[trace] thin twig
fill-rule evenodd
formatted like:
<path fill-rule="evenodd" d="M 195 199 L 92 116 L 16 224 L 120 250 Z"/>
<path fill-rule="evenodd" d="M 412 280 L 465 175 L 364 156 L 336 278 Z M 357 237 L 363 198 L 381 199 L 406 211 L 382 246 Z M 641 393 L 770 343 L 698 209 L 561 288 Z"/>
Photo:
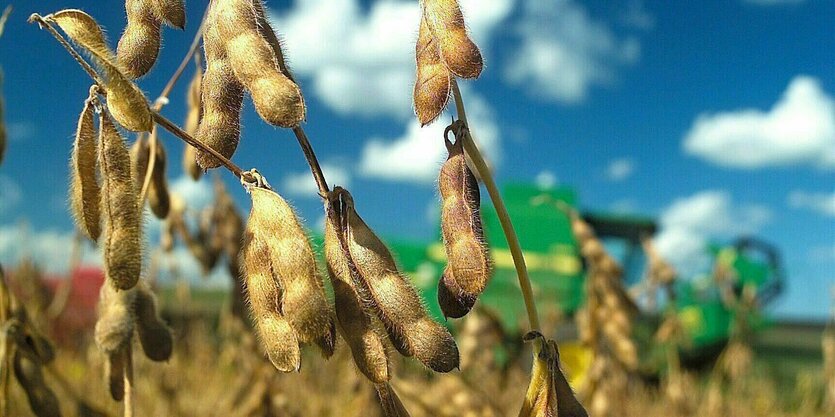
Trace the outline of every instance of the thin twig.
<path fill-rule="evenodd" d="M 192 146 L 211 155 L 220 161 L 222 165 L 238 178 L 242 176 L 243 172 L 241 168 L 236 165 L 227 158 L 212 148 L 198 141 L 178 126 L 157 112 L 152 110 L 152 116 L 155 122 L 171 133 Z"/>
<path fill-rule="evenodd" d="M 81 56 L 63 36 L 54 28 L 50 22 L 46 21 L 43 17 L 36 13 L 34 13 L 29 17 L 28 22 L 32 23 L 36 22 L 42 27 L 46 28 L 50 33 L 70 54 L 97 84 L 104 90 L 105 83 L 101 79 L 98 74 L 87 61 L 82 58 Z"/>
<path fill-rule="evenodd" d="M 468 127 L 465 108 L 460 90 L 454 78 L 452 86 L 458 119 L 464 122 L 465 129 L 463 137 L 463 145 L 467 155 L 469 155 L 475 167 L 483 181 L 496 211 L 512 256 L 525 305 L 531 330 L 539 330 L 540 326 L 539 319 L 535 304 L 531 285 L 523 253 L 516 233 L 498 188 L 487 164 L 477 146 Z"/>
<path fill-rule="evenodd" d="M 200 25 L 197 30 L 187 53 L 184 57 L 176 70 L 165 86 L 157 99 L 155 106 L 155 110 L 159 111 L 164 104 L 163 103 L 181 76 L 189 62 L 196 52 L 199 47 L 205 25 L 207 14 L 208 16 L 209 7 L 207 6 L 202 18 Z"/>
<path fill-rule="evenodd" d="M 124 395 L 123 399 L 124 403 L 124 410 L 123 417 L 133 417 L 135 405 L 134 384 L 133 367 L 132 352 L 132 348 L 130 344 L 125 347 L 124 372 Z"/>
<path fill-rule="evenodd" d="M 298 141 L 304 155 L 309 165 L 321 197 L 323 198 L 327 198 L 330 191 L 320 165 L 313 149 L 303 128 L 299 126 L 292 129 Z"/>

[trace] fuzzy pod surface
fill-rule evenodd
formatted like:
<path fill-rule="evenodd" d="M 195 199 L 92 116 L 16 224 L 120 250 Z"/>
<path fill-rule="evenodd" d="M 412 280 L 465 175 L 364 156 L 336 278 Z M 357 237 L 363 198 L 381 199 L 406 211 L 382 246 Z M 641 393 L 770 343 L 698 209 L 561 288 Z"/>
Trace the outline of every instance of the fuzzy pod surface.
<path fill-rule="evenodd" d="M 156 298 L 152 293 L 145 285 L 137 287 L 135 304 L 136 326 L 137 332 L 143 351 L 148 358 L 154 361 L 165 361 L 169 359 L 173 350 L 173 339 L 171 331 L 167 325 L 163 322 L 159 315 Z"/>
<path fill-rule="evenodd" d="M 125 348 L 131 341 L 135 327 L 136 318 L 135 314 L 136 290 L 118 290 L 106 282 L 101 288 L 98 306 L 98 317 L 94 332 L 94 339 L 97 346 L 101 351 L 107 354 L 112 354 Z"/>
<path fill-rule="evenodd" d="M 429 318 L 427 311 L 415 289 L 406 277 L 400 273 L 389 250 L 356 212 L 352 198 L 347 191 L 342 190 L 343 206 L 347 245 L 351 259 L 357 270 L 357 286 L 363 293 L 363 299 L 369 309 L 375 311 L 387 331 L 392 342 L 399 352 L 405 356 L 414 356 L 424 365 L 437 372 L 448 372 L 459 366 L 459 352 L 454 340 L 446 328 Z"/>
<path fill-rule="evenodd" d="M 337 234 L 337 226 L 328 217 L 326 222 L 325 239 L 325 254 L 329 276 L 333 287 L 335 308 L 339 330 L 350 349 L 357 368 L 371 381 L 375 383 L 386 383 L 391 377 L 388 356 L 384 342 L 375 322 L 376 318 L 365 309 L 355 286 L 353 274 L 357 267 L 350 264 L 351 260 L 344 250 Z M 336 208 L 328 204 L 328 211 Z"/>
<path fill-rule="evenodd" d="M 269 23 L 263 16 L 263 7 L 260 0 L 228 0 L 213 4 L 207 18 L 216 29 L 221 39 L 231 67 L 237 79 L 244 85 L 251 96 L 256 109 L 261 118 L 272 125 L 289 128 L 297 127 L 304 119 L 306 110 L 303 97 L 298 86 L 288 75 L 278 43 Z"/>
<path fill-rule="evenodd" d="M 141 219 L 137 196 L 138 192 L 131 170 L 131 161 L 125 142 L 108 115 L 103 110 L 99 119 L 100 132 L 99 139 L 101 151 L 99 155 L 102 178 L 102 208 L 105 221 L 103 251 L 106 276 L 112 285 L 121 290 L 128 290 L 137 284 L 141 270 Z"/>
<path fill-rule="evenodd" d="M 436 119 L 448 104 L 450 95 L 452 75 L 441 59 L 438 42 L 432 34 L 427 24 L 426 17 L 422 16 L 416 46 L 416 76 L 413 94 L 413 104 L 416 115 L 421 125 L 427 125 Z"/>
<path fill-rule="evenodd" d="M 98 149 L 94 118 L 94 110 L 92 100 L 86 100 L 78 121 L 71 159 L 70 207 L 77 226 L 87 237 L 94 241 L 98 239 L 101 233 L 101 188 L 98 177 Z"/>
<path fill-rule="evenodd" d="M 194 76 L 189 85 L 187 96 L 187 115 L 183 127 L 186 132 L 193 137 L 197 136 L 199 126 L 202 112 L 201 97 L 201 87 L 203 75 L 202 63 L 197 62 Z M 188 144 L 184 144 L 183 158 L 182 160 L 183 170 L 195 181 L 199 180 L 203 172 L 196 160 L 197 153 L 197 149 Z"/>
<path fill-rule="evenodd" d="M 483 68 L 483 61 L 482 56 L 478 48 L 468 35 L 458 0 L 421 0 L 423 14 L 433 35 L 438 42 L 441 56 L 444 62 L 451 72 L 462 78 L 478 78 Z"/>
<path fill-rule="evenodd" d="M 18 382 L 25 392 L 30 408 L 35 416 L 40 417 L 53 417 L 61 415 L 58 401 L 55 395 L 45 382 L 41 368 L 41 364 L 25 353 L 21 351 L 17 351 L 14 356 L 13 361 L 14 375 Z"/>
<path fill-rule="evenodd" d="M 169 214 L 171 203 L 166 173 L 167 161 L 167 155 L 163 143 L 154 136 L 151 140 L 156 141 L 155 152 L 155 162 L 151 176 L 151 180 L 148 191 L 148 204 L 155 216 L 159 219 L 165 219 Z M 156 132 L 156 127 L 153 134 L 153 136 Z"/>

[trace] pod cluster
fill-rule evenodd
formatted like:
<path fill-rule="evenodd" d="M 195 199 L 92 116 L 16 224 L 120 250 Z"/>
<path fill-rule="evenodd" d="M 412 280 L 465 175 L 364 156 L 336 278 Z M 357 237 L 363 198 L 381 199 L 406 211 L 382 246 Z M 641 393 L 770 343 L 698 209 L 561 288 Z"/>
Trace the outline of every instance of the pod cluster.
<path fill-rule="evenodd" d="M 442 165 L 439 176 L 438 185 L 442 201 L 441 214 L 441 227 L 448 263 L 438 284 L 438 301 L 442 311 L 446 317 L 459 318 L 467 314 L 487 285 L 491 272 L 491 262 L 484 238 L 480 208 L 480 194 L 478 182 L 467 164 L 461 140 L 457 139 L 455 143 L 445 140 L 449 155 L 447 161 Z"/>
<path fill-rule="evenodd" d="M 244 183 L 252 199 L 252 207 L 245 231 L 241 253 L 242 266 L 252 318 L 262 346 L 270 360 L 277 369 L 284 372 L 299 371 L 301 364 L 300 343 L 316 343 L 327 358 L 332 355 L 335 342 L 335 329 L 332 313 L 309 239 L 295 211 L 282 197 L 275 193 L 256 171 L 252 170 L 244 176 L 254 181 Z"/>
<path fill-rule="evenodd" d="M 436 119 L 447 105 L 454 76 L 465 78 L 478 78 L 483 68 L 483 61 L 479 49 L 467 34 L 463 15 L 457 0 L 420 0 L 421 19 L 416 47 L 416 78 L 413 95 L 415 112 L 421 125 L 426 125 Z"/>
<path fill-rule="evenodd" d="M 576 398 L 559 365 L 559 353 L 556 342 L 552 340 L 546 340 L 542 334 L 536 331 L 532 331 L 524 336 L 524 341 L 534 343 L 533 354 L 533 366 L 531 380 L 521 409 L 518 417 L 588 417 L 587 412 Z"/>
<path fill-rule="evenodd" d="M 185 28 L 185 8 L 183 0 L 125 0 L 125 7 L 127 18 L 127 25 L 118 43 L 117 50 L 118 63 L 123 73 L 131 78 L 137 78 L 146 74 L 153 66 L 157 59 L 161 44 L 161 26 L 164 24 L 181 29 Z"/>
<path fill-rule="evenodd" d="M 327 200 L 328 223 L 325 238 L 326 256 L 329 272 L 336 296 L 336 313 L 341 332 L 351 348 L 356 363 L 361 372 L 376 384 L 390 380 L 390 375 L 382 328 L 397 351 L 407 357 L 413 356 L 426 366 L 437 372 L 448 372 L 459 366 L 459 352 L 454 340 L 446 328 L 432 320 L 415 289 L 407 278 L 399 271 L 389 250 L 356 212 L 353 199 L 347 190 L 336 187 Z"/>
<path fill-rule="evenodd" d="M 207 68 L 202 80 L 202 114 L 196 138 L 228 158 L 236 151 L 240 134 L 240 114 L 244 90 L 250 94 L 256 110 L 263 120 L 275 126 L 291 128 L 299 126 L 305 116 L 305 104 L 302 94 L 286 67 L 278 40 L 269 23 L 260 0 L 229 0 L 211 3 L 204 30 L 204 46 Z M 196 161 L 204 169 L 217 167 L 220 163 L 210 155 L 198 151 Z"/>

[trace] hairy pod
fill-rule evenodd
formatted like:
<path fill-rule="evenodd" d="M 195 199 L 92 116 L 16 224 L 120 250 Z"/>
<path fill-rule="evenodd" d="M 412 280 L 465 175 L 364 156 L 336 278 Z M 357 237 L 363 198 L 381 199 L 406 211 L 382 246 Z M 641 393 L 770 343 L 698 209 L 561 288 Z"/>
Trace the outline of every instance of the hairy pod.
<path fill-rule="evenodd" d="M 149 164 L 150 156 L 150 142 L 147 136 L 140 134 L 130 147 L 129 155 L 131 160 L 132 174 L 134 179 L 134 183 L 139 191 L 143 185 Z"/>
<path fill-rule="evenodd" d="M 439 44 L 439 49 L 443 60 L 451 72 L 460 77 L 467 78 L 475 78 L 479 76 L 483 67 L 483 62 L 481 54 L 477 46 L 468 36 L 464 22 L 464 18 L 457 0 L 422 0 L 423 12 L 432 33 Z"/>
<path fill-rule="evenodd" d="M 119 351 L 128 346 L 132 338 L 136 320 L 135 309 L 137 295 L 136 290 L 117 290 L 111 285 L 103 285 L 101 289 L 98 307 L 98 319 L 95 326 L 94 336 L 97 347 L 103 352 L 109 354 Z"/>
<path fill-rule="evenodd" d="M 136 313 L 136 325 L 137 331 L 142 348 L 148 358 L 154 361 L 165 361 L 170 358 L 173 348 L 173 339 L 171 331 L 159 316 L 156 299 L 154 295 L 145 285 L 137 287 L 136 293 L 135 309 Z"/>
<path fill-rule="evenodd" d="M 288 75 L 280 51 L 278 42 L 271 42 L 275 37 L 268 21 L 258 14 L 263 10 L 260 0 L 230 0 L 214 3 L 207 18 L 216 28 L 235 76 L 246 88 L 253 100 L 256 110 L 263 120 L 276 126 L 291 128 L 299 125 L 305 119 L 305 103 L 300 89 Z"/>
<path fill-rule="evenodd" d="M 105 379 L 107 380 L 110 394 L 112 399 L 116 401 L 122 401 L 124 396 L 124 378 L 126 355 L 127 354 L 126 349 L 122 349 L 115 352 L 107 354 L 104 370 L 105 374 Z"/>
<path fill-rule="evenodd" d="M 243 99 L 244 87 L 235 76 L 225 51 L 223 42 L 217 30 L 217 24 L 207 20 L 204 29 L 204 46 L 207 64 L 207 69 L 202 79 L 201 91 L 202 114 L 195 139 L 215 150 L 227 158 L 231 158 L 237 148 L 240 138 L 240 115 Z M 218 167 L 221 162 L 209 154 L 202 151 L 196 151 L 196 162 L 203 170 Z"/>
<path fill-rule="evenodd" d="M 438 42 L 432 34 L 428 26 L 426 18 L 422 16 L 420 25 L 419 34 L 416 44 L 416 77 L 413 95 L 414 108 L 419 121 L 423 127 L 436 119 L 445 108 L 449 100 L 452 76 L 449 70 L 444 64 L 441 59 Z"/>
<path fill-rule="evenodd" d="M 482 222 L 480 214 L 480 193 L 478 183 L 466 162 L 461 141 L 452 144 L 447 142 L 449 157 L 441 168 L 438 183 L 440 194 L 442 199 L 441 220 L 442 233 L 448 260 L 448 273 L 443 277 L 448 289 L 454 286 L 457 292 L 451 294 L 460 299 L 459 304 L 466 305 L 472 303 L 485 289 L 491 273 L 491 268 L 489 256 L 484 240 Z M 450 286 L 453 281 L 456 285 Z"/>
<path fill-rule="evenodd" d="M 448 372 L 459 366 L 459 352 L 454 340 L 446 328 L 431 320 L 415 289 L 404 275 L 400 273 L 389 250 L 360 217 L 355 210 L 353 200 L 347 191 L 340 189 L 344 205 L 343 211 L 346 227 L 346 238 L 351 259 L 357 270 L 363 297 L 369 308 L 376 312 L 387 331 L 395 347 L 404 356 L 414 356 L 426 366 L 437 372 Z"/>
<path fill-rule="evenodd" d="M 241 253 L 243 278 L 245 278 L 247 295 L 249 300 L 251 316 L 265 352 L 272 363 L 279 371 L 286 372 L 298 371 L 300 367 L 300 350 L 297 336 L 288 319 L 282 315 L 281 308 L 282 291 L 275 279 L 270 263 L 270 251 L 263 241 L 253 238 L 251 234 L 246 233 Z"/>
<path fill-rule="evenodd" d="M 375 323 L 376 318 L 365 309 L 355 286 L 352 274 L 356 274 L 356 267 L 351 265 L 351 261 L 342 246 L 337 235 L 337 230 L 329 216 L 326 222 L 325 239 L 325 254 L 329 276 L 333 287 L 335 308 L 337 321 L 340 332 L 350 349 L 356 365 L 361 372 L 370 380 L 375 383 L 384 383 L 391 378 L 388 357 L 384 343 Z M 328 212 L 338 209 L 328 203 Z"/>
<path fill-rule="evenodd" d="M 117 57 L 120 68 L 124 74 L 131 78 L 137 78 L 146 74 L 156 62 L 161 44 L 161 24 L 155 15 L 148 0 L 125 0 L 125 7 L 127 18 L 127 25 L 118 43 L 117 50 Z"/>
<path fill-rule="evenodd" d="M 444 271 L 442 276 L 438 283 L 438 293 L 437 297 L 440 308 L 445 317 L 450 318 L 462 318 L 473 308 L 477 298 L 464 295 L 453 275 L 451 268 L 447 266 Z"/>
<path fill-rule="evenodd" d="M 587 417 L 588 414 L 576 398 L 559 365 L 559 354 L 556 342 L 552 340 L 547 340 L 538 332 L 534 331 L 525 335 L 524 340 L 535 344 L 533 349 L 534 359 L 531 380 L 523 404 L 519 413 L 519 417 Z"/>
<path fill-rule="evenodd" d="M 190 83 L 187 95 L 187 116 L 184 125 L 184 130 L 193 137 L 197 136 L 202 111 L 201 98 L 201 86 L 203 74 L 202 66 L 198 59 L 197 62 L 194 77 Z M 183 154 L 183 170 L 195 181 L 199 180 L 202 175 L 203 171 L 197 163 L 196 159 L 197 149 L 188 144 L 185 144 Z"/>
<path fill-rule="evenodd" d="M 170 209 L 170 198 L 166 174 L 166 153 L 162 142 L 155 138 L 150 139 L 156 141 L 155 151 L 156 157 L 148 192 L 148 200 L 149 206 L 157 218 L 164 219 L 168 216 Z M 156 127 L 153 134 L 152 135 L 156 133 Z"/>
<path fill-rule="evenodd" d="M 97 240 L 101 232 L 101 191 L 98 176 L 98 153 L 92 100 L 88 99 L 79 118 L 71 158 L 70 207 L 77 226 L 86 236 L 95 241 Z"/>
<path fill-rule="evenodd" d="M 14 375 L 26 394 L 30 407 L 34 415 L 38 417 L 53 417 L 61 415 L 59 404 L 55 395 L 44 381 L 41 366 L 35 359 L 21 351 L 17 351 L 13 361 Z"/>
<path fill-rule="evenodd" d="M 285 318 L 289 321 L 301 343 L 318 343 L 327 358 L 332 354 L 335 338 L 335 329 L 331 311 L 324 289 L 310 242 L 299 220 L 291 206 L 274 191 L 258 187 L 250 187 L 249 192 L 252 199 L 252 208 L 245 232 L 245 243 L 260 242 L 266 248 L 268 257 L 260 260 L 272 271 L 273 278 L 282 291 L 280 309 Z M 247 259 L 247 263 L 255 261 Z"/>
<path fill-rule="evenodd" d="M 102 204 L 105 221 L 105 237 L 103 248 L 105 271 L 108 279 L 116 288 L 124 290 L 132 288 L 138 280 L 141 272 L 141 219 L 137 196 L 137 189 L 131 170 L 130 157 L 125 142 L 107 114 L 103 111 L 100 116 L 100 164 L 102 176 Z"/>
<path fill-rule="evenodd" d="M 183 30 L 186 24 L 185 5 L 183 0 L 146 0 L 150 5 L 151 9 L 158 20 L 162 21 L 170 26 Z"/>

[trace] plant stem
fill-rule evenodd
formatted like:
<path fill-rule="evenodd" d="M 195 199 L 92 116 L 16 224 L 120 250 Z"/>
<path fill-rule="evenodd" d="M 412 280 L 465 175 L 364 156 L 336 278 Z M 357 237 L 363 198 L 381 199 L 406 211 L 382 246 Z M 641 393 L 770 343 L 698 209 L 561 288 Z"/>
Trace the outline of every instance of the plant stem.
<path fill-rule="evenodd" d="M 195 54 L 199 47 L 205 25 L 207 14 L 208 16 L 209 7 L 207 6 L 189 49 L 187 53 L 182 60 L 177 69 L 167 83 L 160 94 L 155 103 L 155 110 L 159 111 L 164 104 L 162 99 L 166 99 L 184 71 L 189 62 Z"/>
<path fill-rule="evenodd" d="M 124 410 L 123 417 L 133 417 L 134 413 L 135 400 L 134 391 L 133 365 L 132 356 L 132 348 L 130 344 L 125 347 L 124 374 Z"/>
<path fill-rule="evenodd" d="M 481 153 L 469 129 L 463 101 L 460 90 L 455 79 L 453 77 L 452 86 L 458 119 L 464 123 L 465 127 L 463 138 L 463 144 L 466 154 L 469 155 L 479 175 L 483 181 L 495 209 L 509 247 L 512 256 L 525 305 L 531 330 L 539 330 L 540 326 L 538 314 L 536 308 L 531 285 L 523 253 L 516 233 L 498 188 L 488 166 Z"/>
<path fill-rule="evenodd" d="M 183 130 L 178 126 L 157 112 L 152 110 L 152 116 L 155 122 L 171 133 L 195 148 L 208 153 L 220 161 L 222 165 L 238 178 L 242 176 L 243 172 L 240 167 L 239 167 L 214 149 L 198 141 Z"/>
<path fill-rule="evenodd" d="M 330 191 L 320 165 L 313 149 L 303 128 L 299 126 L 292 129 L 298 141 L 306 160 L 310 167 L 312 173 L 316 182 L 319 193 L 322 198 L 327 198 Z"/>
<path fill-rule="evenodd" d="M 64 38 L 53 26 L 37 13 L 33 13 L 28 20 L 29 23 L 37 22 L 42 27 L 46 28 L 49 33 L 61 44 L 99 86 L 103 87 L 105 85 L 97 73 Z"/>

